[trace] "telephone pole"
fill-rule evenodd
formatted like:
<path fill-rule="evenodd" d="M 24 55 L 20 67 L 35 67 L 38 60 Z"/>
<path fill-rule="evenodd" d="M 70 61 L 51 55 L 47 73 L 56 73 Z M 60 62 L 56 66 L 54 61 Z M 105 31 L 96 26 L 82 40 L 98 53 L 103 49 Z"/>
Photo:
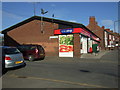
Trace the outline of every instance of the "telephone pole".
<path fill-rule="evenodd" d="M 33 9 L 34 13 L 33 11 L 35 17 L 36 13 L 36 5 L 35 7 L 36 2 L 33 2 L 33 6 L 34 10 Z"/>
<path fill-rule="evenodd" d="M 43 15 L 49 12 L 47 11 L 43 11 L 45 10 L 41 8 L 41 33 L 45 34 L 44 33 L 43 26 Z"/>

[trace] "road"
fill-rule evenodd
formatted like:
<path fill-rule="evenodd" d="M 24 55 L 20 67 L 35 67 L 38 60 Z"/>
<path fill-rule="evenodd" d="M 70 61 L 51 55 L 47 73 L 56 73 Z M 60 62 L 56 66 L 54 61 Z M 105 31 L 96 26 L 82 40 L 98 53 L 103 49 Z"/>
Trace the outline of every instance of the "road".
<path fill-rule="evenodd" d="M 39 60 L 37 61 L 32 62 L 26 61 L 26 66 L 24 67 L 19 68 L 10 70 L 5 73 L 2 78 L 2 83 L 3 88 L 118 88 L 118 51 L 116 50 L 112 51 L 110 51 L 103 56 L 102 58 L 98 59 L 90 59 L 72 58 L 68 58 L 50 57 L 46 57 L 44 60 L 40 61 Z"/>

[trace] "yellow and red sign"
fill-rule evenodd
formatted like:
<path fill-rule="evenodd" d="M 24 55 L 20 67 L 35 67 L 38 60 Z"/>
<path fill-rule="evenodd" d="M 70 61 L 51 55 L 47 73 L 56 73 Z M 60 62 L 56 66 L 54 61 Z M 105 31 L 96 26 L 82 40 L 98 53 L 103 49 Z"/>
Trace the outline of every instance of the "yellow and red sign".
<path fill-rule="evenodd" d="M 73 52 L 73 45 L 60 45 L 59 48 L 60 46 L 59 52 Z"/>

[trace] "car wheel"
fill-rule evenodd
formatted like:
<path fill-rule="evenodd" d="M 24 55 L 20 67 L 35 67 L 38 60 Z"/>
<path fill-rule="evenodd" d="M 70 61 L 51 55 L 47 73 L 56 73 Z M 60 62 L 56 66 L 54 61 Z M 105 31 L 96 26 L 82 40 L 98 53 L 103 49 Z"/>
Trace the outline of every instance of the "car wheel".
<path fill-rule="evenodd" d="M 34 59 L 34 56 L 30 55 L 29 57 L 28 55 L 28 60 L 31 61 L 35 60 Z"/>
<path fill-rule="evenodd" d="M 44 60 L 45 57 L 41 57 L 43 58 L 39 58 L 42 60 Z"/>

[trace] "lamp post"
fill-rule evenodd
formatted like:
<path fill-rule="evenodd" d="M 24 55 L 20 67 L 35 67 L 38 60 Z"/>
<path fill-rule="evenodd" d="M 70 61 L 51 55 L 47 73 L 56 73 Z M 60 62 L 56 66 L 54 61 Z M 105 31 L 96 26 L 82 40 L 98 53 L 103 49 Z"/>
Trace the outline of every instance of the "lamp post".
<path fill-rule="evenodd" d="M 34 11 L 33 9 L 34 13 L 34 17 L 36 14 L 35 9 L 36 11 L 36 5 L 35 7 L 36 2 L 33 3 Z"/>
<path fill-rule="evenodd" d="M 118 30 L 119 28 L 119 22 L 120 20 L 116 20 L 118 21 L 114 21 L 114 33 L 116 30 L 115 25 L 116 27 L 116 22 L 118 22 Z M 115 46 L 117 46 L 118 39 L 117 42 L 115 39 L 114 43 L 115 41 Z M 119 29 L 118 32 L 119 34 Z M 118 44 L 119 46 L 119 43 Z"/>
<path fill-rule="evenodd" d="M 43 27 L 42 29 L 43 21 L 42 23 L 43 17 L 41 15 L 41 33 L 43 33 Z"/>
<path fill-rule="evenodd" d="M 54 33 L 54 19 L 53 21 L 54 17 L 54 15 L 53 13 L 52 17 L 53 29 L 52 27 L 53 31 Z"/>
<path fill-rule="evenodd" d="M 119 22 L 120 20 L 116 20 L 118 21 L 114 21 L 114 33 L 116 30 L 115 25 L 116 27 L 116 22 Z M 118 23 L 118 25 L 119 25 L 119 24 Z"/>

